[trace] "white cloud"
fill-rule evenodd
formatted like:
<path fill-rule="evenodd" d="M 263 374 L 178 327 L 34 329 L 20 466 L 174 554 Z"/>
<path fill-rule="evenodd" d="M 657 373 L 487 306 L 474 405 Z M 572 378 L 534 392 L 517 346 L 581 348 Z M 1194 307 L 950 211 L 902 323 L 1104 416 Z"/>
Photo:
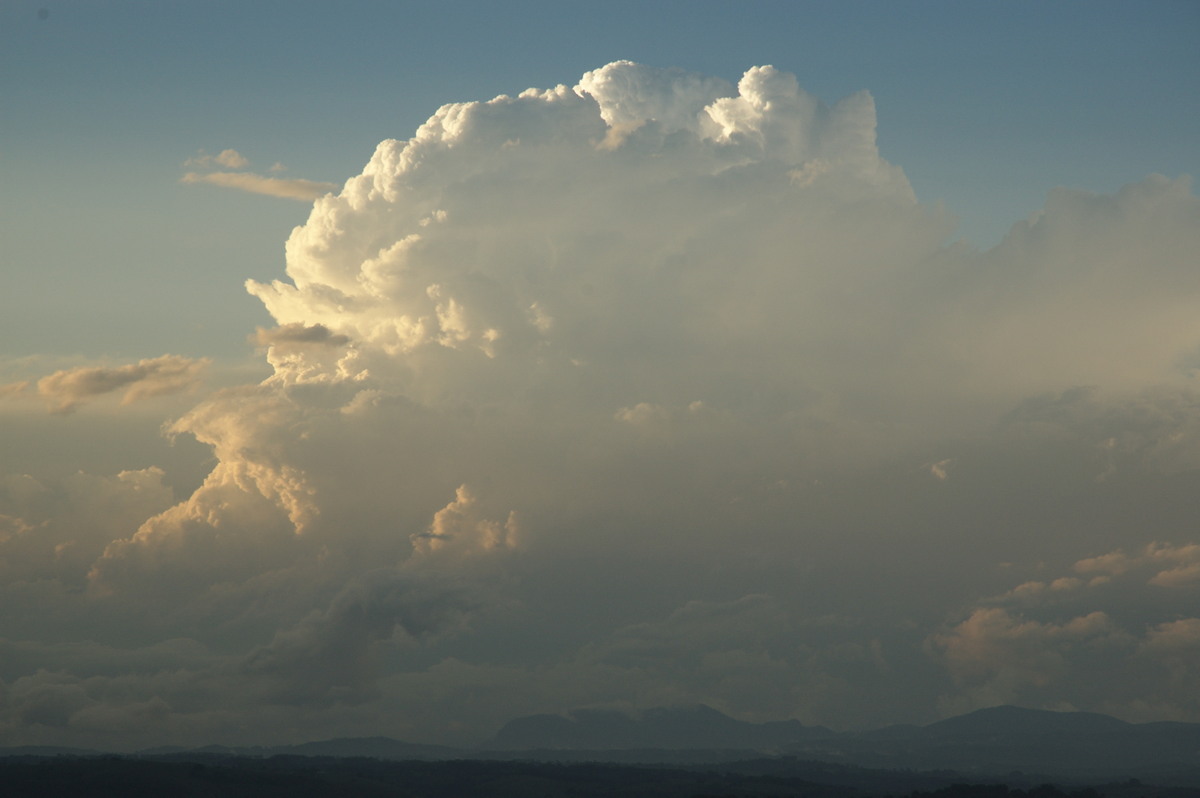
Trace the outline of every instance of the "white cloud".
<path fill-rule="evenodd" d="M 180 179 L 185 184 L 204 183 L 264 195 L 308 202 L 338 189 L 336 184 L 321 182 L 298 178 L 269 177 L 245 171 L 251 162 L 234 149 L 225 149 L 215 156 L 203 152 L 185 161 L 184 166 L 195 171 L 188 171 Z M 276 162 L 268 170 L 274 175 L 287 170 L 282 163 Z"/>
<path fill-rule="evenodd" d="M 455 499 L 437 512 L 427 530 L 413 534 L 411 538 L 415 551 L 420 555 L 443 554 L 453 551 L 461 556 L 475 553 L 516 547 L 519 537 L 519 524 L 515 512 L 510 512 L 504 523 L 479 517 L 476 498 L 465 484 L 456 490 Z"/>
<path fill-rule="evenodd" d="M 186 172 L 180 180 L 184 183 L 206 183 L 226 188 L 231 188 L 258 194 L 307 202 L 314 200 L 337 189 L 335 184 L 298 178 L 289 179 L 264 176 L 247 172 Z"/>

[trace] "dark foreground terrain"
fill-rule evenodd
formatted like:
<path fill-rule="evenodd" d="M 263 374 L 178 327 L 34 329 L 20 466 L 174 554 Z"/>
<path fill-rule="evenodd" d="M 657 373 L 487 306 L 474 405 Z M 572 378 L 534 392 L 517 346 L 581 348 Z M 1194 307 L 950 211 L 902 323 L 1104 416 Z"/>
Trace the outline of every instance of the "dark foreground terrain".
<path fill-rule="evenodd" d="M 993 707 L 924 726 L 894 726 L 872 731 L 839 733 L 790 721 L 757 724 L 738 721 L 706 706 L 652 709 L 635 716 L 593 709 L 518 718 L 506 725 L 492 741 L 473 749 L 411 743 L 384 737 L 346 738 L 262 747 L 156 748 L 120 755 L 77 749 L 38 747 L 0 748 L 0 798 L 99 796 L 216 796 L 235 798 L 242 796 L 392 796 L 412 798 L 661 796 L 665 798 L 770 798 L 1200 798 L 1200 724 L 1170 723 L 1131 724 L 1102 714 Z"/>
<path fill-rule="evenodd" d="M 387 761 L 378 759 L 284 756 L 262 758 L 216 755 L 149 757 L 92 756 L 12 757 L 0 761 L 0 794 L 11 798 L 97 796 L 248 797 L 389 796 L 419 798 L 501 797 L 528 798 L 551 797 L 636 796 L 680 798 L 758 798 L 792 796 L 809 798 L 1177 798 L 1200 796 L 1196 789 L 1160 787 L 1132 782 L 1101 785 L 1060 785 L 1014 786 L 1010 783 L 966 783 L 956 781 L 957 774 L 873 770 L 780 758 L 692 768 L 639 766 L 598 763 L 554 763 L 519 761 Z"/>

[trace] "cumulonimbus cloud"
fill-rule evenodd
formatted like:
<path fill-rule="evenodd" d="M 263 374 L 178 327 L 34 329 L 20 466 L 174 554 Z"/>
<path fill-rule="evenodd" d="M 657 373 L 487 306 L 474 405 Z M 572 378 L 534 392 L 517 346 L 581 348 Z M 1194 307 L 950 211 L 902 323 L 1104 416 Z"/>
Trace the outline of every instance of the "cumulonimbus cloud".
<path fill-rule="evenodd" d="M 918 719 L 1001 701 L 1110 710 L 1128 717 L 1200 718 L 1192 682 L 1162 679 L 1170 662 L 1193 662 L 1197 555 L 1188 545 L 1200 448 L 1200 400 L 1190 383 L 1200 345 L 1199 205 L 1186 178 L 1148 177 L 1108 196 L 1064 188 L 988 252 L 950 243 L 952 216 L 918 201 L 903 171 L 878 154 L 874 102 L 865 91 L 828 106 L 779 69 L 753 67 L 737 83 L 619 61 L 585 74 L 577 84 L 443 106 L 409 138 L 381 142 L 367 165 L 340 189 L 250 176 L 232 156 L 189 179 L 313 200 L 311 215 L 286 241 L 286 275 L 246 284 L 277 324 L 253 336 L 274 372 L 268 380 L 211 393 L 167 428 L 210 447 L 216 463 L 201 486 L 174 503 L 160 473 L 140 472 L 71 501 L 16 479 L 0 504 L 11 540 L 41 557 L 4 596 L 0 621 L 53 599 L 55 622 L 134 649 L 187 632 L 171 654 L 199 664 L 137 683 L 120 707 L 80 661 L 20 684 L 21 706 L 86 738 L 105 715 L 153 717 L 200 735 L 212 717 L 157 696 L 206 694 L 259 737 L 285 725 L 380 733 L 376 697 L 398 718 L 448 719 L 479 737 L 511 715 L 583 705 L 707 701 L 735 714 L 863 725 Z M 64 409 L 112 390 L 144 395 L 188 380 L 187 364 L 149 363 L 46 377 L 46 395 Z M 144 514 L 61 549 L 22 531 L 49 524 L 47 506 L 99 507 L 116 493 Z M 70 592 L 36 574 L 69 573 Z M 439 648 L 442 630 L 455 631 L 460 646 Z M 14 738 L 35 733 L 11 712 Z"/>

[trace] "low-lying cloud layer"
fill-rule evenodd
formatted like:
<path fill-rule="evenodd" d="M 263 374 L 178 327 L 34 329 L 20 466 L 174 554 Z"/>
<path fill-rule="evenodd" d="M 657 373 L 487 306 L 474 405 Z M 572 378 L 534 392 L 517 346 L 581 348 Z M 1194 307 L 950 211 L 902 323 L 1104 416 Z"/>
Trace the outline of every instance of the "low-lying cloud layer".
<path fill-rule="evenodd" d="M 278 324 L 251 337 L 274 370 L 267 381 L 213 392 L 166 429 L 209 445 L 216 461 L 203 486 L 176 498 L 157 468 L 61 483 L 15 475 L 0 485 L 1 642 L 0 741 L 108 745 L 281 741 L 370 733 L 452 743 L 483 739 L 510 716 L 586 706 L 629 708 L 703 702 L 749 720 L 794 717 L 839 728 L 931 719 L 998 702 L 1200 721 L 1195 482 L 1200 460 L 1200 396 L 1193 385 L 1200 358 L 1200 206 L 1186 178 L 1149 177 L 1108 196 L 1063 188 L 986 253 L 950 241 L 954 218 L 917 201 L 903 172 L 878 156 L 873 99 L 864 91 L 828 107 L 773 67 L 751 68 L 735 88 L 718 79 L 617 61 L 566 86 L 441 107 L 410 139 L 383 141 L 361 174 L 320 198 L 287 242 L 287 277 L 247 283 Z M 59 372 L 38 386 L 63 411 L 100 392 L 126 390 L 127 400 L 182 384 L 195 362 L 162 358 L 95 374 Z M 228 150 L 212 163 L 243 168 Z"/>

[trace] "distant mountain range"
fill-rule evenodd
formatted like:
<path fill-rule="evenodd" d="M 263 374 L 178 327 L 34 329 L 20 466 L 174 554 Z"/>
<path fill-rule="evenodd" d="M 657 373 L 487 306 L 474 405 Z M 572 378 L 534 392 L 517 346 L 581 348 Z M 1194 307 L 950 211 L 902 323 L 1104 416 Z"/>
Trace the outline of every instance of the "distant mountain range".
<path fill-rule="evenodd" d="M 661 763 L 683 765 L 727 763 L 769 756 L 781 762 L 822 762 L 849 767 L 915 771 L 952 771 L 974 777 L 990 775 L 1062 778 L 1090 781 L 1136 778 L 1152 782 L 1200 787 L 1200 724 L 1162 722 L 1134 724 L 1096 713 L 1043 711 L 1004 706 L 985 709 L 924 726 L 893 726 L 871 731 L 841 733 L 792 721 L 750 723 L 734 719 L 706 706 L 652 709 L 635 715 L 603 710 L 575 710 L 564 715 L 535 715 L 510 720 L 488 744 L 471 749 L 415 744 L 383 737 L 343 738 L 295 745 L 241 748 L 211 746 L 200 749 L 160 748 L 141 752 L 136 756 L 168 758 L 221 757 L 365 757 L 382 760 L 523 760 L 557 762 Z M 0 748 L 0 756 L 81 756 L 90 752 L 46 747 Z"/>
<path fill-rule="evenodd" d="M 1002 706 L 981 710 L 921 727 L 892 727 L 871 732 L 839 734 L 825 740 L 798 743 L 787 748 L 789 754 L 809 758 L 852 763 L 864 767 L 907 768 L 923 770 L 948 769 L 966 773 L 1006 773 L 1017 771 L 1092 779 L 1121 776 L 1155 779 L 1185 775 L 1200 788 L 1200 724 L 1167 722 L 1134 724 L 1100 714 L 1080 712 L 1057 712 Z"/>
<path fill-rule="evenodd" d="M 540 749 L 591 749 L 596 750 L 656 748 L 661 749 L 738 749 L 765 752 L 804 740 L 829 738 L 834 733 L 823 727 L 807 727 L 795 720 L 763 723 L 749 723 L 736 720 L 710 707 L 701 705 L 696 707 L 651 709 L 635 717 L 622 712 L 607 710 L 575 710 L 565 715 L 536 715 L 519 718 L 507 723 L 487 747 L 501 750 Z"/>
<path fill-rule="evenodd" d="M 565 715 L 536 715 L 515 719 L 503 727 L 487 749 L 537 751 L 539 757 L 566 760 L 615 758 L 615 752 L 638 753 L 642 762 L 647 749 L 654 749 L 669 762 L 688 750 L 694 762 L 698 751 L 719 749 L 726 759 L 738 750 L 875 768 L 923 770 L 952 770 L 968 774 L 1008 774 L 1014 771 L 1091 779 L 1137 775 L 1154 778 L 1191 773 L 1200 787 L 1200 724 L 1174 723 L 1132 724 L 1100 713 L 1058 712 L 1003 706 L 984 709 L 924 726 L 893 726 L 871 731 L 840 733 L 794 721 L 755 724 L 739 721 L 705 706 L 689 708 L 655 709 L 634 717 L 613 711 L 577 710 Z"/>

